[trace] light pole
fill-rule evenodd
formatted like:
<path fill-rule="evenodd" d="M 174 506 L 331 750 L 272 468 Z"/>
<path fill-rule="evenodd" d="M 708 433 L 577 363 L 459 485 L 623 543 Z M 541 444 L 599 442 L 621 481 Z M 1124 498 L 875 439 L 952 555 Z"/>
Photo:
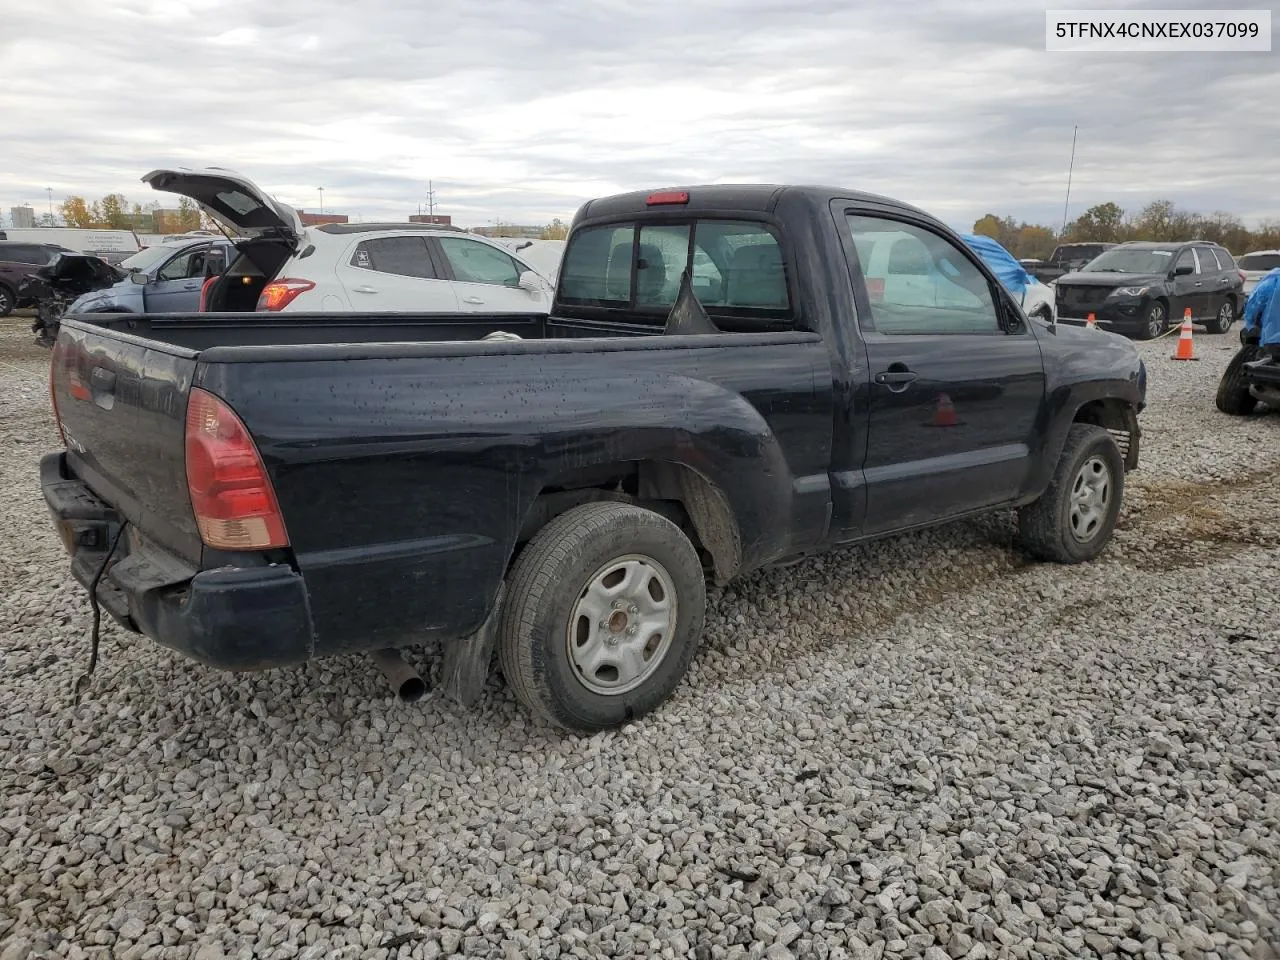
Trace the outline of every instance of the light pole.
<path fill-rule="evenodd" d="M 320 214 L 323 215 L 324 211 L 323 201 L 324 193 L 324 187 L 318 187 L 319 194 L 320 200 Z"/>
<path fill-rule="evenodd" d="M 53 192 L 51 187 L 46 187 L 46 191 L 48 197 L 49 225 L 53 227 L 54 223 L 52 201 L 52 194 Z"/>

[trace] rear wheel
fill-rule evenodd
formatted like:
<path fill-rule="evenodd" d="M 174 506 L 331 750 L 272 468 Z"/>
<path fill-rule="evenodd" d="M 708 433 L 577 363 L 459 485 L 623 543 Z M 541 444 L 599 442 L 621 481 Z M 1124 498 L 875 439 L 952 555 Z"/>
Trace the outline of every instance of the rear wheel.
<path fill-rule="evenodd" d="M 0 317 L 8 316 L 13 310 L 15 306 L 15 295 L 6 287 L 0 284 Z"/>
<path fill-rule="evenodd" d="M 1224 334 L 1228 332 L 1235 319 L 1234 302 L 1228 298 L 1222 304 L 1214 319 L 1206 324 L 1207 332 L 1215 334 Z"/>
<path fill-rule="evenodd" d="M 499 661 L 508 685 L 525 706 L 548 721 L 573 730 L 591 732 L 617 726 L 648 713 L 667 699 L 685 674 L 701 637 L 705 607 L 705 581 L 698 553 L 679 527 L 657 513 L 627 504 L 603 502 L 574 507 L 545 526 L 522 551 L 510 574 L 499 633 Z"/>
<path fill-rule="evenodd" d="M 1144 315 L 1142 325 L 1139 331 L 1139 338 L 1145 340 L 1153 339 L 1165 333 L 1168 327 L 1168 309 L 1166 304 L 1162 301 L 1157 300 L 1152 302 L 1148 307 Z"/>
<path fill-rule="evenodd" d="M 1261 350 L 1255 345 L 1244 345 L 1230 361 L 1220 381 L 1216 397 L 1216 406 L 1221 412 L 1235 416 L 1244 416 L 1253 412 L 1259 402 L 1249 391 L 1244 381 L 1243 365 L 1259 358 Z"/>
<path fill-rule="evenodd" d="M 1019 539 L 1028 553 L 1040 559 L 1069 564 L 1092 560 L 1104 549 L 1112 536 L 1123 496 L 1124 463 L 1116 442 L 1103 427 L 1078 423 L 1072 425 L 1051 482 L 1040 499 L 1019 510 Z"/>

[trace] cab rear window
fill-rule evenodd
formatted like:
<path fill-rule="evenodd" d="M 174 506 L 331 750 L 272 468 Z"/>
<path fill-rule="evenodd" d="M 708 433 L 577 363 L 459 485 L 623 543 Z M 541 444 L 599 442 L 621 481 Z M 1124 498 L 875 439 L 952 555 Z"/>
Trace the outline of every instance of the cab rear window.
<path fill-rule="evenodd" d="M 772 329 L 793 318 L 784 261 L 778 238 L 766 224 L 748 221 L 706 219 L 683 223 L 632 222 L 588 227 L 576 231 L 569 243 L 561 270 L 559 299 L 566 304 L 634 312 L 638 321 L 661 325 L 679 293 L 682 272 L 689 268 L 694 292 L 708 314 L 726 329 Z"/>

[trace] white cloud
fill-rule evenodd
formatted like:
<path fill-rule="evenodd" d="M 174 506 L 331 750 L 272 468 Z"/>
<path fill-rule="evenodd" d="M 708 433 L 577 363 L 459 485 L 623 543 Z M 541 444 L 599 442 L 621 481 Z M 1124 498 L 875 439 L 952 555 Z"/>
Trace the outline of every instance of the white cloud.
<path fill-rule="evenodd" d="M 1194 210 L 1231 209 L 1249 220 L 1279 216 L 1280 111 L 1269 110 L 1280 75 L 1273 55 L 1092 55 L 1044 53 L 1044 10 L 1018 2 L 774 0 L 547 0 L 534 6 L 520 0 L 363 0 L 275 0 L 59 0 L 9 0 L 0 47 L 6 94 L 0 104 L 0 207 L 41 197 L 121 191 L 134 201 L 159 199 L 137 180 L 154 166 L 219 164 L 239 170 L 291 204 L 312 208 L 325 186 L 325 207 L 369 218 L 400 218 L 418 208 L 432 179 L 441 209 L 466 222 L 542 220 L 570 214 L 586 198 L 617 190 L 702 181 L 831 182 L 897 196 L 961 225 L 988 211 L 1059 224 L 1073 123 L 1081 126 L 1071 208 L 1112 199 L 1130 208 L 1162 196 Z"/>

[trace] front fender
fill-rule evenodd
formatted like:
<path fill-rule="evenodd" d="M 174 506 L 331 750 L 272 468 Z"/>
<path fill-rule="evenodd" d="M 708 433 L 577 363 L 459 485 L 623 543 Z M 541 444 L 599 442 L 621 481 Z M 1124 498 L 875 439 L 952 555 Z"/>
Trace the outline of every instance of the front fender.
<path fill-rule="evenodd" d="M 1137 415 L 1145 405 L 1145 369 L 1137 350 L 1127 338 L 1105 331 L 1061 325 L 1050 328 L 1040 324 L 1034 329 L 1041 345 L 1045 368 L 1046 390 L 1037 432 L 1041 442 L 1033 460 L 1035 465 L 1029 473 L 1025 500 L 1035 499 L 1047 487 L 1065 444 L 1068 431 L 1083 409 L 1091 404 L 1108 408 L 1118 406 L 1124 413 L 1114 415 L 1114 429 L 1138 430 Z"/>

